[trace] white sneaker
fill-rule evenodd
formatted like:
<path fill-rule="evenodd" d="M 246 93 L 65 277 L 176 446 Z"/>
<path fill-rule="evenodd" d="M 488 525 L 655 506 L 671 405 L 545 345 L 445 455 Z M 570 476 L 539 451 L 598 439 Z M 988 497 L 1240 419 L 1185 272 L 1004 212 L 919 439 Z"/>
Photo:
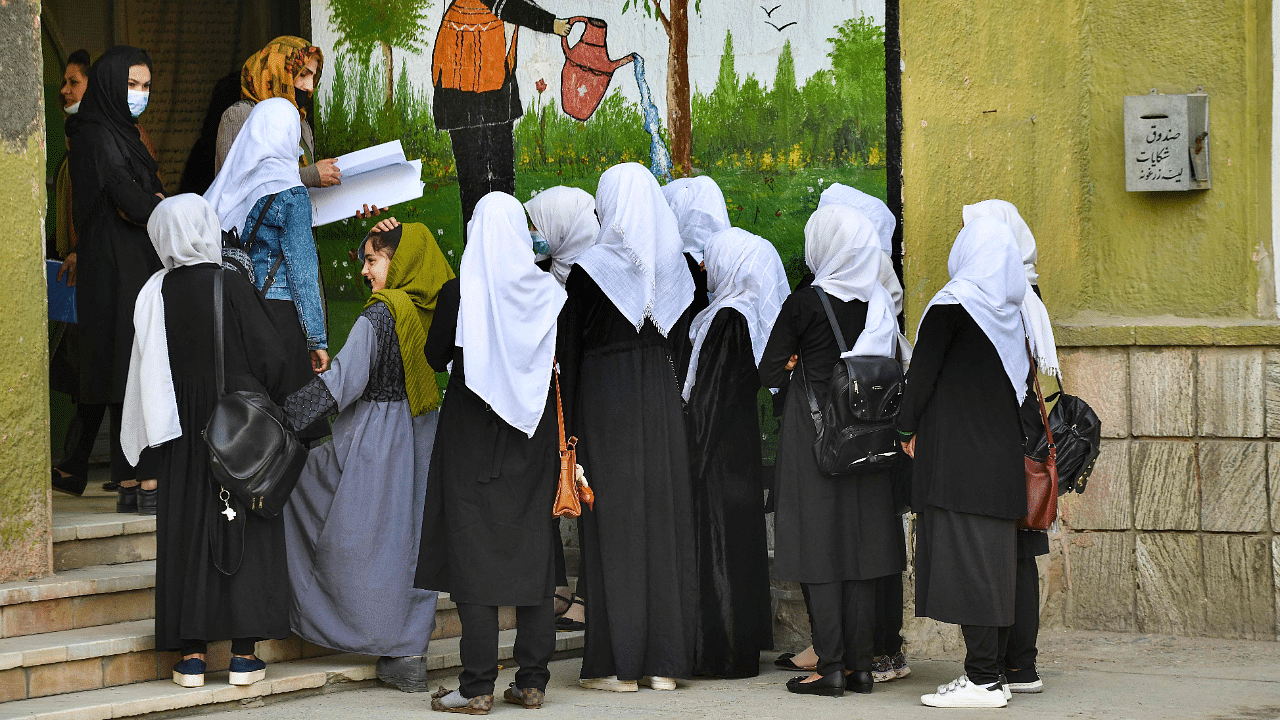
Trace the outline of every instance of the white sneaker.
<path fill-rule="evenodd" d="M 655 690 L 660 690 L 669 691 L 677 689 L 677 682 L 675 679 L 661 676 L 647 676 L 642 678 L 640 682 Z"/>
<path fill-rule="evenodd" d="M 999 687 L 1006 701 L 1010 700 L 1012 697 L 1012 693 L 1006 676 L 1002 674 L 999 679 Z"/>
<path fill-rule="evenodd" d="M 635 681 L 621 681 L 615 676 L 610 676 L 601 678 L 581 679 L 579 681 L 580 687 L 587 689 L 593 689 L 617 692 L 638 692 L 638 683 Z"/>
<path fill-rule="evenodd" d="M 953 708 L 993 708 L 1006 707 L 1008 702 L 998 682 L 985 687 L 976 685 L 970 682 L 966 675 L 962 675 L 954 681 L 938 688 L 938 693 L 920 696 L 922 704 L 932 707 Z"/>

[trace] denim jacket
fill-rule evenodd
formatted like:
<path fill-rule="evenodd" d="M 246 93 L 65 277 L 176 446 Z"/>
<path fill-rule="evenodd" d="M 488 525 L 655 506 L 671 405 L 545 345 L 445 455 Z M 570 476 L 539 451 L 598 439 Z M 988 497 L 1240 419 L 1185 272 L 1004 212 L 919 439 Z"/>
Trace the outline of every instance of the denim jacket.
<path fill-rule="evenodd" d="M 273 264 L 283 251 L 283 260 L 265 297 L 271 300 L 290 300 L 294 303 L 310 349 L 328 349 L 324 306 L 320 284 L 319 259 L 312 232 L 312 207 L 307 189 L 300 185 L 280 192 L 266 214 L 252 242 L 246 249 L 254 264 L 254 272 L 259 288 L 263 286 Z M 248 216 L 240 236 L 247 243 L 268 196 L 259 199 Z"/>

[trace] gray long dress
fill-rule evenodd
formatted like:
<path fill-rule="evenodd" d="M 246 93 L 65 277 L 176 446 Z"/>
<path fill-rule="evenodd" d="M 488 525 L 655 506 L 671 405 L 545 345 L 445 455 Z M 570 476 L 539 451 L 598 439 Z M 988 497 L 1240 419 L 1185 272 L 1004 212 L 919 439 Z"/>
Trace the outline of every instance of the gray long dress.
<path fill-rule="evenodd" d="M 293 427 L 304 427 L 315 419 L 338 411 L 331 440 L 311 451 L 305 469 L 284 512 L 290 578 L 293 590 L 291 625 L 297 635 L 320 646 L 370 655 L 405 656 L 425 654 L 434 625 L 437 592 L 413 588 L 429 466 L 436 430 L 438 410 L 412 418 L 406 394 L 402 360 L 394 322 L 385 305 L 378 303 L 361 313 L 331 368 L 289 398 L 284 408 Z"/>

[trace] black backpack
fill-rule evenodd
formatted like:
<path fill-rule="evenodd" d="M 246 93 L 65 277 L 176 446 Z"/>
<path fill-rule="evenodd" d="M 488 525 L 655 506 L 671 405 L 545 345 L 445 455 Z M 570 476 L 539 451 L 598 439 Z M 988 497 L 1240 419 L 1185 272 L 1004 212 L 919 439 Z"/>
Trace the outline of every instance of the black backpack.
<path fill-rule="evenodd" d="M 835 364 L 825 406 L 821 410 L 811 386 L 803 374 L 803 361 L 799 367 L 816 430 L 813 448 L 819 470 L 826 475 L 863 475 L 892 470 L 900 452 L 899 435 L 893 424 L 899 411 L 904 387 L 904 378 L 901 365 L 896 358 L 869 357 L 841 357 Z M 813 286 L 821 301 L 842 355 L 849 351 L 826 294 L 821 288 Z"/>

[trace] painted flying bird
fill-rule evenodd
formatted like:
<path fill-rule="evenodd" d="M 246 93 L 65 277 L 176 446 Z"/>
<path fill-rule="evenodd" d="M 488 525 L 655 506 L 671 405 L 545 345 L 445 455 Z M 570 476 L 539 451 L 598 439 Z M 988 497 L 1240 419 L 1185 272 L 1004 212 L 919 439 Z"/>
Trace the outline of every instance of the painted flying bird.
<path fill-rule="evenodd" d="M 785 24 L 780 27 L 771 22 L 767 21 L 765 22 L 776 30 L 780 32 L 786 28 L 797 23 L 796 20 Z"/>
<path fill-rule="evenodd" d="M 778 9 L 782 5 L 775 5 L 772 9 L 767 9 L 763 7 L 765 6 L 760 6 L 763 11 L 764 9 L 768 17 L 771 17 L 772 13 Z"/>

